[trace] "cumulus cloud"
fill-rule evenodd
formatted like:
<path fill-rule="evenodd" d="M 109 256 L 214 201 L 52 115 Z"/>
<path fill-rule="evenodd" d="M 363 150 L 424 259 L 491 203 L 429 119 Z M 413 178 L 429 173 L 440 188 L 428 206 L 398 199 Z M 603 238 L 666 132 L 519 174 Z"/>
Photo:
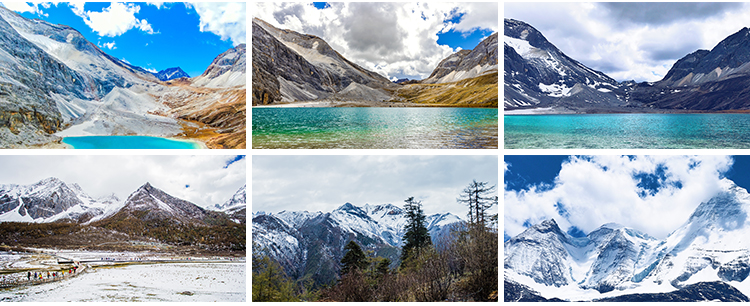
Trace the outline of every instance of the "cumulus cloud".
<path fill-rule="evenodd" d="M 742 3 L 605 3 L 504 3 L 504 18 L 517 19 L 528 23 L 540 31 L 546 38 L 569 56 L 594 69 L 599 70 L 618 80 L 657 81 L 663 78 L 675 62 L 682 57 L 699 49 L 711 49 L 723 39 L 743 28 L 750 19 L 750 5 Z"/>
<path fill-rule="evenodd" d="M 592 157 L 572 157 L 564 163 L 552 186 L 532 186 L 520 191 L 504 190 L 504 230 L 507 235 L 514 236 L 520 233 L 530 224 L 536 224 L 553 217 L 564 231 L 574 226 L 587 233 L 606 223 L 614 222 L 637 229 L 656 237 L 663 238 L 685 222 L 700 203 L 708 200 L 720 190 L 722 177 L 730 168 L 733 162 L 730 157 L 722 156 L 596 156 Z M 508 165 L 508 172 L 513 172 L 513 165 Z"/>
<path fill-rule="evenodd" d="M 421 3 L 365 2 L 340 2 L 332 3 L 324 9 L 317 9 L 310 3 L 283 3 L 267 2 L 255 4 L 254 16 L 282 29 L 288 29 L 301 33 L 315 35 L 322 38 L 344 57 L 367 69 L 388 77 L 426 78 L 442 59 L 457 51 L 445 45 L 439 45 L 437 34 L 446 32 L 453 29 L 459 32 L 465 32 L 479 28 L 497 31 L 497 3 L 439 3 L 425 2 Z M 447 21 L 462 14 L 461 21 L 454 24 Z"/>
<path fill-rule="evenodd" d="M 221 3 L 209 2 L 203 2 L 201 3 L 191 3 L 200 17 L 200 30 L 203 32 L 210 32 L 219 36 L 224 40 L 230 39 L 235 46 L 246 42 L 246 2 Z"/>
<path fill-rule="evenodd" d="M 96 44 L 101 48 L 106 48 L 112 50 L 116 49 L 115 42 L 103 43 L 99 42 L 101 43 Z"/>
<path fill-rule="evenodd" d="M 70 7 L 75 14 L 83 19 L 84 23 L 100 36 L 104 36 L 113 37 L 118 36 L 134 28 L 149 34 L 156 33 L 146 19 L 139 19 L 135 16 L 140 10 L 140 6 L 132 4 L 128 4 L 113 2 L 109 7 L 105 8 L 102 12 L 86 11 L 83 3 L 70 3 Z"/>
<path fill-rule="evenodd" d="M 39 9 L 37 5 L 26 2 L 2 2 L 2 5 L 7 8 L 13 11 L 20 13 L 28 12 L 36 14 L 42 14 L 41 10 Z"/>

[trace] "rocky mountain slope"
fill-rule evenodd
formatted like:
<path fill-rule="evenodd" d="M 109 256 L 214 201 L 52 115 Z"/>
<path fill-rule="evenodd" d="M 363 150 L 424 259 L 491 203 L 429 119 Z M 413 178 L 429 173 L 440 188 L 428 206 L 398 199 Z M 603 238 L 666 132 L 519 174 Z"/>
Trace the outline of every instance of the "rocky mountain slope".
<path fill-rule="evenodd" d="M 293 31 L 278 29 L 255 17 L 252 22 L 253 48 L 253 105 L 270 104 L 276 102 L 302 101 L 327 99 L 344 100 L 371 100 L 380 101 L 387 100 L 397 86 L 381 75 L 367 70 L 347 60 L 334 50 L 324 41 L 316 36 L 301 34 Z"/>
<path fill-rule="evenodd" d="M 562 288 L 574 293 L 566 298 L 583 300 L 639 293 L 666 292 L 685 288 L 700 282 L 719 282 L 738 289 L 747 296 L 750 282 L 747 278 L 750 273 L 750 244 L 745 237 L 750 237 L 750 226 L 746 223 L 750 207 L 750 194 L 730 181 L 724 179 L 721 192 L 708 201 L 700 204 L 686 223 L 663 240 L 658 240 L 632 229 L 614 225 L 605 225 L 582 238 L 575 238 L 562 231 L 552 219 L 529 228 L 519 235 L 505 242 L 505 260 L 506 278 L 528 286 L 539 292 L 547 299 L 562 292 L 552 288 Z"/>
<path fill-rule="evenodd" d="M 179 84 L 162 83 L 154 74 L 110 56 L 88 41 L 75 29 L 38 20 L 27 19 L 5 8 L 0 6 L 0 67 L 0 148 L 22 148 L 59 142 L 61 137 L 92 135 L 138 135 L 195 137 L 187 133 L 209 125 L 212 132 L 218 134 L 234 133 L 241 128 L 235 124 L 221 126 L 227 117 L 244 117 L 244 110 L 234 103 L 234 109 L 215 111 L 229 104 L 223 92 L 210 95 Z M 239 81 L 222 79 L 218 76 L 211 75 L 199 78 L 195 86 L 211 85 L 239 91 Z M 165 95 L 189 98 L 176 104 L 194 106 L 190 111 L 178 112 L 173 110 L 174 104 L 165 103 Z M 231 97 L 243 96 L 234 92 Z M 229 145 L 238 145 L 240 141 L 235 141 Z"/>
<path fill-rule="evenodd" d="M 405 83 L 396 93 L 394 100 L 405 101 L 428 105 L 486 107 L 498 107 L 498 76 L 497 71 L 498 63 L 497 32 L 482 40 L 473 50 L 462 50 L 443 59 L 428 78 L 420 81 Z"/>
<path fill-rule="evenodd" d="M 282 264 L 287 274 L 294 278 L 305 279 L 310 278 L 319 284 L 325 284 L 337 277 L 340 267 L 339 262 L 344 254 L 344 246 L 351 240 L 357 241 L 363 249 L 373 251 L 376 255 L 391 259 L 394 263 L 398 261 L 400 247 L 404 244 L 401 240 L 406 222 L 405 214 L 402 208 L 390 204 L 357 206 L 347 203 L 328 213 L 318 212 L 294 212 L 284 211 L 272 214 L 258 213 L 253 217 L 253 238 L 254 252 L 264 252 Z M 446 235 L 451 225 L 461 221 L 458 217 L 449 213 L 429 215 L 426 221 L 428 229 L 436 244 L 440 242 L 439 237 Z"/>
<path fill-rule="evenodd" d="M 645 83 L 639 84 L 632 89 L 632 100 L 651 108 L 714 111 L 745 109 L 750 109 L 750 41 L 750 30 L 746 27 L 724 39 L 711 50 L 698 50 L 677 61 L 663 79 L 653 84 Z"/>
<path fill-rule="evenodd" d="M 494 33 L 483 40 L 472 50 L 462 50 L 442 60 L 427 79 L 422 80 L 421 83 L 429 84 L 438 83 L 449 83 L 479 76 L 488 73 L 497 73 L 498 65 L 498 34 Z"/>

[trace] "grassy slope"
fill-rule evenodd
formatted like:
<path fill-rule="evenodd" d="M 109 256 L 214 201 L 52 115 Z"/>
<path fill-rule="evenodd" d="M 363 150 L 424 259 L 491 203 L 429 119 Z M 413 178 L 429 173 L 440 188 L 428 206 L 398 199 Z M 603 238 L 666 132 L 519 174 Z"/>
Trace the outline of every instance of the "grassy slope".
<path fill-rule="evenodd" d="M 414 84 L 406 85 L 397 91 L 397 96 L 409 102 L 441 106 L 489 107 L 498 107 L 498 73 L 492 73 L 477 77 L 450 83 L 434 84 Z"/>

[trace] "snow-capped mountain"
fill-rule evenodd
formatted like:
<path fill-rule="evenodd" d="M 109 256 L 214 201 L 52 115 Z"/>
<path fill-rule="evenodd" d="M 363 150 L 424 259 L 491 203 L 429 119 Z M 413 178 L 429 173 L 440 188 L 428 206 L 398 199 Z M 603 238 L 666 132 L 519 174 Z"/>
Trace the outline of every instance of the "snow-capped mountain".
<path fill-rule="evenodd" d="M 471 78 L 490 73 L 497 73 L 498 65 L 498 34 L 494 33 L 483 40 L 472 50 L 461 50 L 442 60 L 427 79 L 422 80 L 422 83 L 430 84 L 435 83 L 443 83 L 454 82 Z"/>
<path fill-rule="evenodd" d="M 221 205 L 217 204 L 216 203 L 214 208 L 218 211 L 225 213 L 231 216 L 235 222 L 240 223 L 246 223 L 246 185 L 243 185 L 228 201 Z"/>
<path fill-rule="evenodd" d="M 190 76 L 179 67 L 175 67 L 171 68 L 168 68 L 153 74 L 161 81 L 167 81 L 171 80 L 185 77 L 186 78 L 190 78 Z"/>
<path fill-rule="evenodd" d="M 356 206 L 350 203 L 346 203 L 329 213 L 301 211 L 284 211 L 277 213 L 253 213 L 253 243 L 257 250 L 263 250 L 283 265 L 288 274 L 297 277 L 313 273 L 317 282 L 325 283 L 336 277 L 339 267 L 338 263 L 344 254 L 344 246 L 350 240 L 355 240 L 366 250 L 370 250 L 381 256 L 389 258 L 395 263 L 398 259 L 398 250 L 403 244 L 402 239 L 407 221 L 403 209 L 391 204 Z M 460 218 L 449 213 L 429 215 L 425 221 L 431 236 L 445 235 L 451 224 L 461 223 Z"/>
<path fill-rule="evenodd" d="M 668 292 L 701 282 L 723 282 L 742 291 L 746 295 L 750 294 L 750 282 L 747 278 L 750 271 L 750 223 L 746 222 L 750 211 L 750 193 L 726 179 L 722 183 L 722 191 L 706 202 L 700 204 L 686 223 L 663 240 L 659 240 L 629 228 L 611 224 L 607 224 L 581 238 L 575 238 L 562 231 L 552 219 L 528 228 L 522 233 L 505 242 L 505 273 L 506 279 L 521 283 L 543 294 L 545 298 L 557 297 L 574 300 L 582 300 L 636 293 Z M 605 295 L 600 295 L 587 289 L 593 289 Z"/>
<path fill-rule="evenodd" d="M 560 108 L 572 110 L 595 108 L 603 109 L 624 107 L 624 105 L 617 95 L 620 89 L 618 82 L 603 73 L 589 68 L 566 55 L 550 42 L 535 28 L 521 21 L 510 19 L 504 19 L 504 109 L 548 107 Z"/>
<path fill-rule="evenodd" d="M 112 199 L 103 198 L 95 200 L 84 192 L 77 184 L 69 185 L 56 178 L 51 177 L 30 185 L 0 185 L 0 221 L 29 222 L 41 223 L 59 221 L 84 222 L 102 213 L 112 203 Z"/>

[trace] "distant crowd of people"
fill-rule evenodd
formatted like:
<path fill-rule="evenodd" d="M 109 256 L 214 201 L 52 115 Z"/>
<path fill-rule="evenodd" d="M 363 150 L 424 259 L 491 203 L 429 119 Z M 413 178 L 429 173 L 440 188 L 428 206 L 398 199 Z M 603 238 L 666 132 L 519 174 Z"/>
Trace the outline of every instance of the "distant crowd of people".
<path fill-rule="evenodd" d="M 50 272 L 50 271 L 44 272 L 36 272 L 36 271 L 32 274 L 31 270 L 27 272 L 27 278 L 30 282 L 33 278 L 33 280 L 37 280 L 41 281 L 45 279 L 53 279 L 65 277 L 67 271 L 67 275 L 72 275 L 76 273 L 78 266 L 74 266 L 68 270 L 54 271 Z"/>

